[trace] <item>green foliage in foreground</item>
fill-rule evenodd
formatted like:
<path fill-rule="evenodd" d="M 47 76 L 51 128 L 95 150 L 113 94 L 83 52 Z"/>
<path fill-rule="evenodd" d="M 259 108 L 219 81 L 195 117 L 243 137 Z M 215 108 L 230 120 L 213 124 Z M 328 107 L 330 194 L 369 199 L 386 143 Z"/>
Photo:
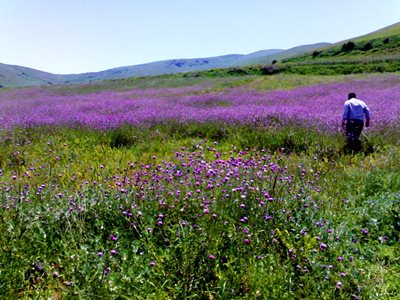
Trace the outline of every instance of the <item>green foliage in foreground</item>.
<path fill-rule="evenodd" d="M 124 127 L 113 131 L 99 132 L 81 129 L 43 128 L 16 130 L 2 135 L 0 151 L 0 219 L 0 295 L 6 299 L 27 298 L 49 299 L 73 298 L 90 299 L 300 299 L 390 299 L 400 294 L 399 274 L 400 172 L 398 137 L 382 139 L 382 133 L 371 133 L 361 153 L 346 154 L 343 150 L 343 137 L 289 126 L 282 128 L 221 127 L 217 124 L 164 124 L 149 128 Z"/>

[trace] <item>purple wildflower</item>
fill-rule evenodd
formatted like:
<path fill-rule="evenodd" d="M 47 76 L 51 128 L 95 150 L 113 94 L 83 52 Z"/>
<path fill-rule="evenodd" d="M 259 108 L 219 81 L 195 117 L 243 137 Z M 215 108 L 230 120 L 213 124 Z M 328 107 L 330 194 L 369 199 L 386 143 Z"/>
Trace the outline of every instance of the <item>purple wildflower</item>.
<path fill-rule="evenodd" d="M 328 246 L 324 243 L 320 243 L 320 247 L 319 245 L 321 251 L 325 251 L 323 250 L 327 249 Z"/>
<path fill-rule="evenodd" d="M 335 287 L 336 289 L 340 289 L 341 285 L 342 287 L 342 282 L 340 281 L 338 281 Z"/>

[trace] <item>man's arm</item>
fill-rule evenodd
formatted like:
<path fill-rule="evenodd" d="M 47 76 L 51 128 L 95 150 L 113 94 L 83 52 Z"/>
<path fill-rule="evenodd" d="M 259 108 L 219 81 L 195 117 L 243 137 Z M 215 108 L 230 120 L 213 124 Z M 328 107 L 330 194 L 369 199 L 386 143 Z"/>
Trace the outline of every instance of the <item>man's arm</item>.
<path fill-rule="evenodd" d="M 369 127 L 370 123 L 370 112 L 368 106 L 365 106 L 364 111 L 364 113 L 366 118 L 365 127 Z"/>
<path fill-rule="evenodd" d="M 348 105 L 345 104 L 343 107 L 342 119 L 341 124 L 342 129 L 345 130 L 346 123 L 348 114 Z"/>
<path fill-rule="evenodd" d="M 366 117 L 365 127 L 369 127 L 370 123 L 370 118 L 368 117 Z"/>

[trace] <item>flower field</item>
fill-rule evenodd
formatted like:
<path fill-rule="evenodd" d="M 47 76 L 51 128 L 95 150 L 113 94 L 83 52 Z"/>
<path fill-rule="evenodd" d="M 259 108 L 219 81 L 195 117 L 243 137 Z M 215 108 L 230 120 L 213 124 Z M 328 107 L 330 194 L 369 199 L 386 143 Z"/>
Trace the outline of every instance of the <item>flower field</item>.
<path fill-rule="evenodd" d="M 400 185 L 399 141 L 400 119 L 400 76 L 391 75 L 268 91 L 242 86 L 223 89 L 200 85 L 78 93 L 66 92 L 57 88 L 8 90 L 0 93 L 1 148 L 0 153 L 0 295 L 6 299 L 290 299 L 394 299 L 400 292 L 399 275 Z M 359 153 L 344 153 L 343 137 L 339 129 L 342 106 L 349 91 L 355 91 L 371 108 L 371 128 L 368 136 L 363 137 L 364 149 Z"/>
<path fill-rule="evenodd" d="M 400 93 L 399 77 L 393 75 L 365 80 L 351 80 L 346 82 L 316 85 L 287 90 L 263 91 L 252 90 L 242 87 L 219 91 L 209 91 L 201 86 L 170 88 L 137 89 L 121 92 L 106 91 L 89 94 L 64 95 L 56 90 L 30 89 L 14 90 L 0 94 L 0 126 L 7 128 L 17 126 L 29 127 L 43 125 L 81 126 L 105 130 L 127 124 L 138 126 L 173 120 L 181 122 L 220 122 L 228 124 L 239 124 L 250 125 L 267 122 L 271 119 L 290 120 L 296 119 L 310 126 L 328 128 L 333 131 L 338 130 L 338 121 L 341 109 L 349 91 L 359 91 L 358 96 L 366 101 L 374 113 L 374 129 L 381 129 L 389 124 L 397 126 L 400 114 L 400 105 L 397 100 Z"/>

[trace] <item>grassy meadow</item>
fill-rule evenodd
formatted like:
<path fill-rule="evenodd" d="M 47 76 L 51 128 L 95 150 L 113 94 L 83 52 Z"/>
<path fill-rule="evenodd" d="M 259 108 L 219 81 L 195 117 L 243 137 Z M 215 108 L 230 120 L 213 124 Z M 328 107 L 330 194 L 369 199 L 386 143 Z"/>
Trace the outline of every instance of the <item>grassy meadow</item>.
<path fill-rule="evenodd" d="M 336 75 L 323 76 L 286 74 L 234 76 L 165 76 L 116 80 L 79 86 L 12 89 L 0 91 L 0 220 L 0 298 L 14 299 L 396 299 L 400 293 L 400 246 L 399 241 L 400 219 L 400 102 L 399 73 L 384 74 Z M 371 108 L 371 127 L 362 136 L 362 151 L 355 153 L 344 151 L 344 135 L 340 128 L 342 106 L 349 92 L 355 91 Z"/>

